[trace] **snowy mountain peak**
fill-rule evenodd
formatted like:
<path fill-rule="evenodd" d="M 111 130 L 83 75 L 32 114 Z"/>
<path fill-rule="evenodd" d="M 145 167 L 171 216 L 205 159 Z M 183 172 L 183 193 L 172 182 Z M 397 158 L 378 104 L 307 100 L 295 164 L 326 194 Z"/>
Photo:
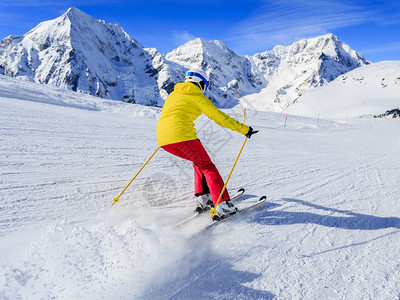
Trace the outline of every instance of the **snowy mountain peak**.
<path fill-rule="evenodd" d="M 280 111 L 298 101 L 302 94 L 306 91 L 315 87 L 324 85 L 341 75 L 361 66 L 369 64 L 369 62 L 360 54 L 353 50 L 347 45 L 341 42 L 338 37 L 332 34 L 328 34 L 316 38 L 304 39 L 287 46 L 276 46 L 271 51 L 267 51 L 253 56 L 252 58 L 257 68 L 263 72 L 268 83 L 266 87 L 257 95 L 249 95 L 244 98 L 247 102 L 251 102 L 254 107 L 265 110 Z"/>
<path fill-rule="evenodd" d="M 231 53 L 235 55 L 240 56 L 230 49 L 222 41 L 216 40 L 212 41 L 208 41 L 202 38 L 197 38 L 188 42 L 167 54 L 165 56 L 170 58 L 174 56 L 179 57 L 177 56 L 197 55 L 202 54 L 206 56 L 212 57 L 222 53 L 222 52 L 227 53 Z M 182 61 L 186 61 L 183 58 Z"/>
<path fill-rule="evenodd" d="M 39 43 L 41 38 L 53 38 L 57 36 L 65 36 L 65 38 L 69 38 L 70 36 L 72 26 L 83 27 L 88 25 L 86 24 L 94 25 L 97 21 L 93 18 L 85 13 L 74 7 L 71 7 L 61 16 L 51 20 L 45 21 L 40 23 L 26 34 L 23 36 L 29 36 L 30 38 L 37 39 Z"/>
<path fill-rule="evenodd" d="M 244 95 L 257 90 L 263 82 L 262 76 L 258 71 L 253 69 L 251 62 L 247 57 L 240 55 L 230 49 L 221 41 L 207 41 L 201 38 L 197 38 L 181 46 L 165 55 L 167 61 L 180 65 L 187 69 L 194 67 L 200 68 L 204 70 L 209 74 L 211 87 L 206 95 L 221 107 L 229 107 L 237 104 L 237 99 Z"/>
<path fill-rule="evenodd" d="M 74 18 L 86 18 L 95 19 L 93 18 L 87 14 L 75 7 L 71 7 L 61 16 L 66 16 L 73 19 Z"/>
<path fill-rule="evenodd" d="M 0 64 L 4 69 L 3 73 L 8 76 L 21 77 L 40 83 L 50 84 L 65 87 L 69 89 L 101 97 L 153 105 L 156 104 L 157 98 L 154 94 L 154 89 L 148 86 L 157 86 L 156 80 L 148 74 L 154 74 L 151 62 L 151 57 L 138 42 L 131 38 L 120 26 L 95 19 L 76 8 L 72 7 L 59 18 L 41 23 L 22 37 L 6 45 L 0 52 Z"/>

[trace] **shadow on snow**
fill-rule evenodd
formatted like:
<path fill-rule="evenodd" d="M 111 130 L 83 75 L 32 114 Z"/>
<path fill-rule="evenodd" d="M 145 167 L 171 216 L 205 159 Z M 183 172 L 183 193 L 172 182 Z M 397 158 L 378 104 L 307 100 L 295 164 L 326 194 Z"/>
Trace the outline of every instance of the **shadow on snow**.
<path fill-rule="evenodd" d="M 315 224 L 330 227 L 355 230 L 375 230 L 389 228 L 400 228 L 400 218 L 394 217 L 380 217 L 352 212 L 347 210 L 342 210 L 326 207 L 308 202 L 303 200 L 287 198 L 284 198 L 283 201 L 295 203 L 334 214 L 341 214 L 341 216 L 329 215 L 325 215 L 309 212 L 297 212 L 281 211 L 277 210 L 273 211 L 267 210 L 279 206 L 275 203 L 268 202 L 260 214 L 256 217 L 255 222 L 265 225 L 281 225 L 304 224 Z"/>
<path fill-rule="evenodd" d="M 249 283 L 257 279 L 260 275 L 254 273 L 236 270 L 235 271 L 233 265 L 225 261 L 218 261 L 213 263 L 209 262 L 199 267 L 191 273 L 192 281 L 177 293 L 167 298 L 171 300 L 174 299 L 267 299 L 273 299 L 275 295 L 267 291 L 258 290 L 247 287 L 243 284 Z"/>
<path fill-rule="evenodd" d="M 142 299 L 167 299 L 171 300 L 176 299 L 251 299 L 272 299 L 276 296 L 268 291 L 257 290 L 244 285 L 257 279 L 261 275 L 245 271 L 234 270 L 234 266 L 221 257 L 214 257 L 202 258 L 199 262 L 195 263 L 183 280 L 179 280 L 167 283 L 161 287 L 143 295 Z"/>

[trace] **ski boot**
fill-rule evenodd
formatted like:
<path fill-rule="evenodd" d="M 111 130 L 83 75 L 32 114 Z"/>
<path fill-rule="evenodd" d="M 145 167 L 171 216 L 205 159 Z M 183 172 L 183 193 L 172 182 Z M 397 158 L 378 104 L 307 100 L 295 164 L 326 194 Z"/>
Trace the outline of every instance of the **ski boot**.
<path fill-rule="evenodd" d="M 225 201 L 223 202 L 218 204 L 216 208 L 216 210 L 217 214 L 213 216 L 213 220 L 216 221 L 222 220 L 230 215 L 231 215 L 236 213 L 238 209 L 234 204 L 229 201 Z"/>
<path fill-rule="evenodd" d="M 214 207 L 214 205 L 210 194 L 205 194 L 198 196 L 196 199 L 196 207 L 195 212 L 201 213 L 206 211 L 210 210 L 210 208 Z"/>

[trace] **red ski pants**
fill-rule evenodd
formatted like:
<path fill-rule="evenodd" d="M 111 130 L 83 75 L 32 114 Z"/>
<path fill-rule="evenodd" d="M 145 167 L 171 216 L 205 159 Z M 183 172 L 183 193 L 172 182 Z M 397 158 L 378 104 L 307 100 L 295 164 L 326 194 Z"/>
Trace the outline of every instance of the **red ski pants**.
<path fill-rule="evenodd" d="M 199 139 L 198 139 L 161 146 L 163 149 L 172 154 L 179 157 L 193 162 L 195 181 L 195 195 L 197 196 L 210 193 L 212 200 L 215 205 L 224 185 L 224 183 L 216 167 L 212 162 L 208 154 L 201 143 Z M 225 190 L 220 201 L 221 202 L 230 200 L 230 198 L 227 190 Z"/>

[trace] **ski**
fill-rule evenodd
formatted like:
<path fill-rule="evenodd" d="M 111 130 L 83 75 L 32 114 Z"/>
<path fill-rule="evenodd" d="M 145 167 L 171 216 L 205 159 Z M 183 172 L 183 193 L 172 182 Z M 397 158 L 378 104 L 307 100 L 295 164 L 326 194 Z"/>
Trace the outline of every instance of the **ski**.
<path fill-rule="evenodd" d="M 207 211 L 195 211 L 195 213 L 191 216 L 181 221 L 175 225 L 173 226 L 175 227 L 179 227 L 187 223 L 198 216 L 209 210 L 205 210 Z M 245 190 L 244 188 L 239 188 L 236 193 L 232 196 L 230 201 L 236 201 L 244 194 Z"/>
<path fill-rule="evenodd" d="M 236 216 L 256 209 L 257 208 L 259 208 L 267 199 L 267 197 L 265 196 L 261 196 L 258 201 L 254 203 L 250 204 L 250 205 L 238 210 L 236 213 L 229 215 L 222 219 L 217 219 L 214 215 L 213 222 L 206 227 L 205 230 L 223 222 L 224 222 Z"/>

